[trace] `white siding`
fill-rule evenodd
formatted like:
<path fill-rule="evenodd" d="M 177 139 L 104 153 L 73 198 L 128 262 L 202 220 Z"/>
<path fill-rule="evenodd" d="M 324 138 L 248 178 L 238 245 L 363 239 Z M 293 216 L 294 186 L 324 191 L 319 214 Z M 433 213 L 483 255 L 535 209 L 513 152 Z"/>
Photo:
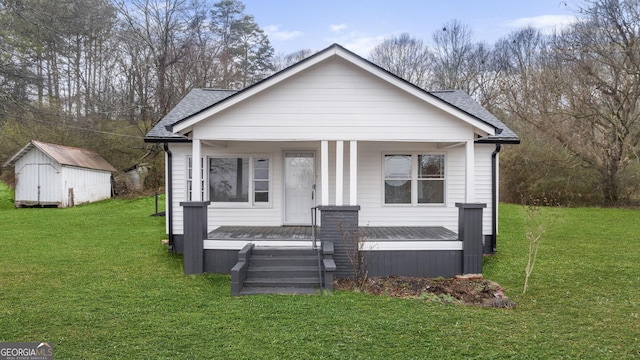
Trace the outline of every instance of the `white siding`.
<path fill-rule="evenodd" d="M 173 209 L 173 230 L 175 234 L 183 234 L 183 212 L 180 203 L 188 200 L 186 195 L 187 185 L 187 180 L 186 176 L 187 164 L 187 158 L 191 153 L 191 148 L 190 144 L 170 144 L 170 150 L 172 153 L 172 167 L 173 171 L 172 182 L 173 199 L 172 203 Z"/>
<path fill-rule="evenodd" d="M 316 155 L 316 199 L 320 199 L 320 176 L 319 142 L 230 142 L 224 147 L 213 147 L 202 144 L 202 156 L 206 158 L 214 156 L 233 156 L 252 155 L 269 156 L 271 160 L 270 164 L 271 180 L 269 197 L 270 201 L 268 205 L 251 206 L 247 204 L 240 204 L 222 205 L 213 203 L 208 206 L 208 225 L 210 230 L 221 225 L 268 226 L 279 226 L 283 224 L 283 173 L 284 151 L 314 151 Z M 180 202 L 187 201 L 187 162 L 191 152 L 191 144 L 170 144 L 173 160 L 173 218 L 174 234 L 183 234 L 183 214 Z M 205 192 L 205 199 L 208 198 L 208 188 Z M 204 187 L 208 186 L 207 180 Z"/>
<path fill-rule="evenodd" d="M 111 173 L 107 171 L 103 171 L 65 166 L 62 166 L 62 175 L 63 183 L 61 188 L 62 194 L 62 202 L 64 207 L 103 200 L 111 197 Z M 73 201 L 71 201 L 71 194 L 73 194 Z"/>
<path fill-rule="evenodd" d="M 365 142 L 359 144 L 358 202 L 361 207 L 359 222 L 361 226 L 444 226 L 453 231 L 458 232 L 458 209 L 455 204 L 465 202 L 465 149 L 463 145 L 451 148 L 438 148 L 434 144 L 414 143 L 377 143 Z M 446 205 L 384 205 L 383 194 L 383 182 L 382 155 L 395 152 L 420 153 L 427 153 L 432 152 L 445 154 L 446 170 Z M 475 147 L 475 156 L 476 202 L 487 204 L 487 208 L 483 210 L 483 233 L 488 235 L 492 233 L 491 214 L 491 154 L 494 149 L 494 145 L 477 145 Z"/>
<path fill-rule="evenodd" d="M 33 148 L 20 158 L 15 164 L 16 185 L 15 196 L 16 203 L 28 205 L 47 204 L 58 204 L 62 202 L 61 191 L 61 165 L 50 158 L 37 148 Z"/>
<path fill-rule="evenodd" d="M 319 64 L 256 95 L 195 125 L 193 129 L 193 137 L 200 139 L 237 140 L 353 140 L 410 141 L 458 141 L 473 138 L 473 128 L 465 122 L 414 97 L 386 82 L 343 60 L 336 58 Z"/>
<path fill-rule="evenodd" d="M 16 182 L 16 191 L 15 200 L 17 204 L 26 205 L 54 205 L 64 207 L 111 198 L 111 172 L 71 167 L 61 165 L 40 150 L 34 147 L 15 162 Z M 73 201 L 70 201 L 70 189 L 73 189 Z"/>
<path fill-rule="evenodd" d="M 476 191 L 476 202 L 482 203 L 486 203 L 487 207 L 483 211 L 483 234 L 492 234 L 492 223 L 491 219 L 492 213 L 492 188 L 491 157 L 492 153 L 495 149 L 495 145 L 491 144 L 476 144 L 475 149 Z"/>
<path fill-rule="evenodd" d="M 268 206 L 251 206 L 244 204 L 221 206 L 215 203 L 209 206 L 209 230 L 221 225 L 266 225 L 277 226 L 283 224 L 283 154 L 285 150 L 313 150 L 316 154 L 316 201 L 322 198 L 320 177 L 320 141 L 329 139 L 329 204 L 335 204 L 336 169 L 335 164 L 336 140 L 344 140 L 344 159 L 343 203 L 347 205 L 350 194 L 349 181 L 349 140 L 358 140 L 358 203 L 361 207 L 360 226 L 444 226 L 457 232 L 458 212 L 455 203 L 465 201 L 465 180 L 466 174 L 464 142 L 475 137 L 474 128 L 466 122 L 374 76 L 343 59 L 337 57 L 320 63 L 220 112 L 195 124 L 191 136 L 202 141 L 202 156 L 268 155 L 271 159 L 271 177 L 270 202 Z M 396 152 L 424 153 L 429 152 L 443 153 L 446 157 L 446 204 L 410 206 L 385 205 L 383 199 L 383 154 Z M 183 225 L 181 201 L 187 201 L 186 186 L 187 159 L 191 152 L 191 144 L 170 144 L 173 157 L 173 221 L 174 233 L 181 234 Z M 492 145 L 475 145 L 475 161 L 476 201 L 487 203 L 488 208 L 484 210 L 484 233 L 491 233 L 491 159 Z M 439 147 L 438 143 L 451 145 Z"/>
<path fill-rule="evenodd" d="M 358 203 L 361 207 L 360 218 L 360 226 L 444 226 L 457 233 L 458 219 L 458 210 L 454 203 L 465 201 L 465 150 L 464 145 L 448 148 L 439 147 L 434 143 L 380 142 L 368 142 L 360 141 L 358 145 Z M 221 225 L 278 226 L 283 224 L 283 154 L 285 150 L 312 150 L 316 152 L 316 178 L 317 188 L 316 199 L 321 199 L 320 168 L 320 142 L 230 142 L 224 147 L 212 147 L 204 144 L 202 148 L 202 156 L 239 155 L 269 155 L 271 159 L 271 203 L 266 207 L 253 207 L 242 205 L 222 207 L 216 204 L 209 205 L 209 230 Z M 444 153 L 446 160 L 446 203 L 442 205 L 385 205 L 383 198 L 383 154 L 400 152 L 415 153 Z M 186 187 L 187 158 L 191 153 L 191 144 L 170 144 L 173 157 L 173 185 L 174 192 L 173 211 L 174 215 L 173 224 L 175 234 L 183 234 L 182 202 L 187 200 Z M 491 234 L 491 155 L 494 145 L 475 145 L 476 200 L 487 204 L 484 214 L 484 234 Z M 335 141 L 329 142 L 329 174 L 330 204 L 335 204 Z M 349 197 L 349 144 L 345 142 L 344 161 L 344 194 L 345 204 Z"/>
<path fill-rule="evenodd" d="M 443 226 L 457 233 L 458 218 L 455 203 L 464 201 L 464 147 L 458 147 L 450 149 L 440 149 L 435 144 L 415 143 L 359 143 L 358 201 L 361 208 L 359 220 L 361 226 Z M 383 155 L 391 153 L 441 153 L 445 154 L 446 196 L 444 205 L 385 205 L 383 197 Z"/>

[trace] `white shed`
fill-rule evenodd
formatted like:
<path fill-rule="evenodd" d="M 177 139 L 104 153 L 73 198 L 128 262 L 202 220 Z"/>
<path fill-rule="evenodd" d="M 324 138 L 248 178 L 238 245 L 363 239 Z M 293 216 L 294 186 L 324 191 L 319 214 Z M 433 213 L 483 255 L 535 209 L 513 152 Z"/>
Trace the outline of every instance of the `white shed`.
<path fill-rule="evenodd" d="M 69 207 L 79 204 L 103 200 L 111 197 L 111 174 L 117 170 L 97 153 L 89 150 L 35 141 L 31 141 L 11 158 L 5 165 L 13 165 L 15 169 L 16 186 L 15 191 L 15 207 L 32 206 L 46 206 Z"/>

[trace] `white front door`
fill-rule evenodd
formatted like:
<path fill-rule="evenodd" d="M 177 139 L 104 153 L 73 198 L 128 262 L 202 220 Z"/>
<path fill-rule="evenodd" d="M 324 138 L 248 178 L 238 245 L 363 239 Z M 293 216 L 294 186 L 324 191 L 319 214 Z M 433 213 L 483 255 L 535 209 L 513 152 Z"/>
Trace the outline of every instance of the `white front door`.
<path fill-rule="evenodd" d="M 285 164 L 284 168 L 285 188 L 285 217 L 284 222 L 288 225 L 311 225 L 311 209 L 315 204 L 315 154 L 312 152 L 285 152 Z"/>

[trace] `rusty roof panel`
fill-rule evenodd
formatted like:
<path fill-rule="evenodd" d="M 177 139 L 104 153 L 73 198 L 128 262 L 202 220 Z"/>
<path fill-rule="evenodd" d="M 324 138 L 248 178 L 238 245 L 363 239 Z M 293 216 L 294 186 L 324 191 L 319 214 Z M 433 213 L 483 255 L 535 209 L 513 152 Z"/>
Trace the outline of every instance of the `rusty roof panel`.
<path fill-rule="evenodd" d="M 25 154 L 35 146 L 54 160 L 63 165 L 113 172 L 118 171 L 100 155 L 97 153 L 89 150 L 53 144 L 33 140 L 11 158 L 7 163 L 12 165 Z"/>

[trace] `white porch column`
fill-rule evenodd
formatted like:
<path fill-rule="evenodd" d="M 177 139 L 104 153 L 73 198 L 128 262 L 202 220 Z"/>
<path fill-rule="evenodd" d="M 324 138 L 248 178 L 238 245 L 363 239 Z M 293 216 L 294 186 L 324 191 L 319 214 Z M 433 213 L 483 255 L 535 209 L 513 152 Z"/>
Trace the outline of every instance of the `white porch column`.
<path fill-rule="evenodd" d="M 342 206 L 343 202 L 344 164 L 344 143 L 341 139 L 336 142 L 336 171 L 335 194 L 335 206 Z"/>
<path fill-rule="evenodd" d="M 465 157 L 466 161 L 466 177 L 465 200 L 466 203 L 475 203 L 475 163 L 474 140 L 468 140 L 465 145 L 466 155 Z"/>
<path fill-rule="evenodd" d="M 322 140 L 321 143 L 321 205 L 329 205 L 329 149 L 327 140 Z"/>
<path fill-rule="evenodd" d="M 349 205 L 353 206 L 357 205 L 357 165 L 358 161 L 357 150 L 357 141 L 350 141 L 350 162 L 349 166 L 350 174 L 350 189 L 349 187 L 350 198 Z"/>
<path fill-rule="evenodd" d="M 203 201 L 202 197 L 201 184 L 202 181 L 201 176 L 202 171 L 201 166 L 201 141 L 198 139 L 192 139 L 192 194 L 191 201 L 195 202 L 199 202 Z"/>

